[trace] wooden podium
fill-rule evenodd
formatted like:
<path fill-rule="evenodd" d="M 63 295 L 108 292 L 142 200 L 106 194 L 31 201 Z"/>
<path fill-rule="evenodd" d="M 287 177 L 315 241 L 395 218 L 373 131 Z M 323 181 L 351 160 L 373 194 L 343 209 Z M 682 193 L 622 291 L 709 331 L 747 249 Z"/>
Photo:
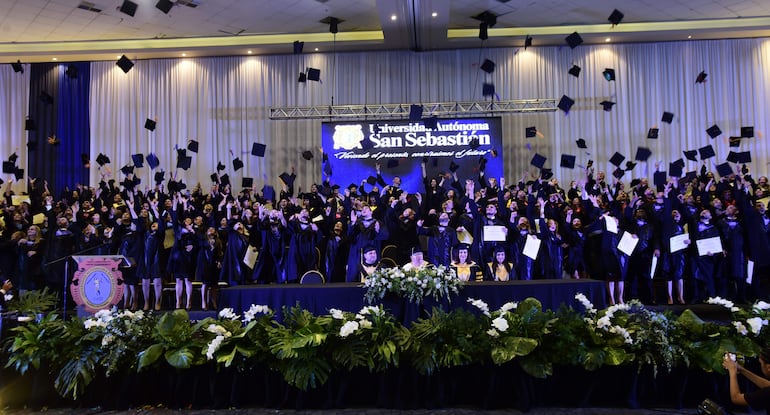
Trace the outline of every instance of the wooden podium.
<path fill-rule="evenodd" d="M 75 303 L 91 313 L 117 305 L 122 299 L 124 287 L 124 283 L 120 269 L 128 262 L 127 258 L 121 255 L 93 256 L 84 255 L 72 257 L 77 264 L 77 269 L 74 274 L 70 287 L 70 292 Z"/>

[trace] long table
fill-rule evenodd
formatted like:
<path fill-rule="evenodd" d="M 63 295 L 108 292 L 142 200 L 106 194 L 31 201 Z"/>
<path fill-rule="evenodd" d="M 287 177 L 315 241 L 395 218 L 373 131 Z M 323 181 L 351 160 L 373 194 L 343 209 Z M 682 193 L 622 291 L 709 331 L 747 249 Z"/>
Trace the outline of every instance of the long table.
<path fill-rule="evenodd" d="M 598 308 L 606 307 L 604 283 L 600 281 L 586 279 L 564 280 L 544 280 L 501 282 L 485 282 L 469 284 L 464 287 L 458 296 L 454 296 L 448 301 L 437 302 L 430 297 L 421 305 L 408 304 L 404 301 L 387 298 L 383 301 L 383 305 L 404 322 L 408 323 L 419 317 L 423 312 L 437 305 L 450 309 L 459 307 L 469 309 L 473 307 L 466 302 L 468 298 L 480 299 L 486 302 L 493 311 L 509 301 L 520 301 L 530 297 L 536 298 L 542 303 L 543 309 L 556 309 L 562 304 L 576 306 L 575 294 L 582 293 Z M 364 298 L 365 289 L 358 283 L 330 283 L 315 285 L 250 285 L 227 288 L 220 291 L 219 307 L 232 307 L 238 314 L 248 309 L 252 304 L 266 305 L 279 314 L 283 306 L 292 306 L 296 304 L 316 314 L 325 314 L 332 308 L 354 312 L 366 305 Z"/>

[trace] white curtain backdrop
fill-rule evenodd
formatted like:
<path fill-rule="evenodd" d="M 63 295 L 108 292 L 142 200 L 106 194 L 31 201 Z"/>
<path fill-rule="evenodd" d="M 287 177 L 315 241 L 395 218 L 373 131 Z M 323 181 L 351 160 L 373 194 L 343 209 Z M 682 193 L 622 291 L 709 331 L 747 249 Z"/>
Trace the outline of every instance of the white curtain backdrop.
<path fill-rule="evenodd" d="M 739 135 L 741 126 L 754 126 L 756 138 L 744 139 L 738 151 L 752 151 L 752 175 L 766 175 L 769 161 L 766 137 L 769 120 L 767 99 L 770 88 L 770 38 L 642 44 L 557 47 L 411 52 L 407 51 L 151 60 L 141 61 L 126 75 L 112 62 L 94 62 L 91 73 L 91 160 L 100 152 L 112 158 L 112 174 L 120 181 L 119 167 L 130 162 L 130 154 L 155 152 L 161 160 L 161 169 L 178 174 L 188 184 L 202 183 L 206 189 L 218 160 L 224 163 L 237 191 L 244 175 L 277 187 L 279 174 L 296 165 L 299 186 L 305 188 L 321 179 L 320 156 L 320 120 L 273 121 L 268 118 L 269 107 L 343 104 L 410 103 L 480 99 L 482 82 L 493 82 L 501 99 L 559 98 L 566 94 L 577 101 L 569 114 L 558 112 L 503 115 L 506 179 L 517 180 L 524 170 L 536 171 L 529 163 L 535 152 L 545 155 L 557 178 L 564 182 L 581 175 L 581 171 L 559 168 L 560 154 L 576 154 L 581 166 L 592 158 L 599 169 L 612 172 L 608 159 L 616 150 L 632 161 L 638 146 L 650 147 L 654 155 L 623 178 L 651 177 L 659 161 L 663 171 L 685 151 L 713 144 L 718 156 L 708 162 L 709 169 L 724 161 L 729 151 L 728 136 Z M 5 64 L 0 70 L 3 92 L 2 132 L 12 140 L 0 144 L 5 155 L 15 148 L 25 152 L 23 127 L 28 81 Z M 201 149 L 187 172 L 175 169 L 176 147 L 185 148 L 188 139 L 199 140 Z M 306 67 L 320 68 L 322 82 L 297 83 L 297 74 Z M 253 141 L 268 145 L 266 158 L 253 157 L 249 154 Z M 486 76 L 477 66 L 485 57 L 497 63 L 495 73 Z M 713 141 L 704 130 L 716 123 L 724 133 Z M 601 75 L 604 68 L 615 68 L 617 80 L 609 83 Z M 535 125 L 543 137 L 525 139 L 524 130 Z M 153 133 L 143 128 L 146 118 L 157 118 L 157 128 Z M 148 167 L 137 171 L 145 184 L 153 182 Z M 646 139 L 648 128 L 660 127 L 659 140 Z M 611 112 L 604 112 L 598 102 L 605 100 L 617 102 Z M 238 156 L 246 165 L 240 172 L 233 172 L 232 160 Z M 660 122 L 664 110 L 675 114 L 672 125 Z M 574 63 L 583 69 L 578 79 L 566 73 Z M 695 78 L 702 69 L 709 74 L 705 84 L 695 84 Z M 309 163 L 300 157 L 303 150 L 313 150 L 316 158 Z M 584 138 L 590 148 L 579 151 L 574 140 Z M 686 161 L 686 171 L 700 168 L 700 163 Z M 94 185 L 100 178 L 94 163 L 91 180 Z M 341 184 L 357 178 L 335 178 Z M 361 172 L 362 179 L 372 172 Z"/>
<path fill-rule="evenodd" d="M 18 164 L 21 168 L 25 168 L 27 159 L 27 150 L 26 146 L 27 138 L 27 133 L 24 129 L 29 105 L 28 100 L 30 80 L 29 75 L 30 70 L 29 65 L 23 65 L 24 73 L 15 73 L 10 65 L 0 65 L 0 155 L 5 161 L 14 151 L 19 157 Z M 12 189 L 17 193 L 27 189 L 24 183 L 13 182 Z M 14 177 L 9 174 L 1 174 L 2 180 L 6 182 L 1 186 L 4 192 L 8 181 Z"/>

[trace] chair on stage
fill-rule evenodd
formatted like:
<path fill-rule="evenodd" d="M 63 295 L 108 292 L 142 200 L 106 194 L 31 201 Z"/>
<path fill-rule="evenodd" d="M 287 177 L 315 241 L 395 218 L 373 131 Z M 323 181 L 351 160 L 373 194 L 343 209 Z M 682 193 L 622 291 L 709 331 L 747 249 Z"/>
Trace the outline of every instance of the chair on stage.
<path fill-rule="evenodd" d="M 380 257 L 382 259 L 390 259 L 392 263 L 397 263 L 398 254 L 397 253 L 397 246 L 395 245 L 388 245 L 384 247 L 383 246 Z"/>
<path fill-rule="evenodd" d="M 300 284 L 306 284 L 310 285 L 317 284 L 324 284 L 325 280 L 324 276 L 317 270 L 311 270 L 304 273 L 300 279 Z"/>

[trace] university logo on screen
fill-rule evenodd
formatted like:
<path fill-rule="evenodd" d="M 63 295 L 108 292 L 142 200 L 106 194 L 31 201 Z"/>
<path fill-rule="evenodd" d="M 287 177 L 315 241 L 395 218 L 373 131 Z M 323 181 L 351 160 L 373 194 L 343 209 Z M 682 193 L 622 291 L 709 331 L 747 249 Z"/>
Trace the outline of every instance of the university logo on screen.
<path fill-rule="evenodd" d="M 473 122 L 465 123 L 456 120 L 444 123 L 437 123 L 437 128 L 433 130 L 420 123 L 397 124 L 383 123 L 368 123 L 367 134 L 364 133 L 365 124 L 335 124 L 332 136 L 334 150 L 349 150 L 364 149 L 363 143 L 367 136 L 371 143 L 371 148 L 378 149 L 413 148 L 418 147 L 464 147 L 469 145 L 472 141 L 477 139 L 479 146 L 490 146 L 492 142 L 489 122 Z"/>

